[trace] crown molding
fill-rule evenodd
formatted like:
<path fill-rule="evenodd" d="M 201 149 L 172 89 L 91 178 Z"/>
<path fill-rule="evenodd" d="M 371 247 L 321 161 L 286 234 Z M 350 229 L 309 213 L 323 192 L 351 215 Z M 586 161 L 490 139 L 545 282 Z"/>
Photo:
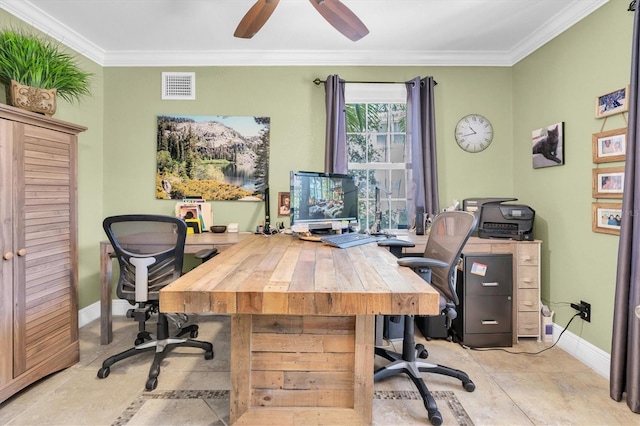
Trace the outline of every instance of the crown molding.
<path fill-rule="evenodd" d="M 575 0 L 568 6 L 545 23 L 544 27 L 536 31 L 516 45 L 510 54 L 512 63 L 514 65 L 565 31 L 608 2 L 610 0 L 592 0 L 586 9 L 585 6 L 585 1 Z"/>
<path fill-rule="evenodd" d="M 106 56 L 106 52 L 102 49 L 65 25 L 42 11 L 42 10 L 34 6 L 28 1 L 10 1 L 0 0 L 0 7 L 14 16 L 61 43 L 100 65 L 104 64 Z"/>
<path fill-rule="evenodd" d="M 144 51 L 115 52 L 107 55 L 106 60 L 102 65 L 106 67 L 117 66 L 324 66 L 328 65 L 339 66 L 511 66 L 511 60 L 508 55 L 497 52 L 442 52 L 362 51 L 262 51 L 209 51 L 205 52 L 189 51 L 164 51 L 160 52 Z"/>
<path fill-rule="evenodd" d="M 0 0 L 0 7 L 30 25 L 98 64 L 105 67 L 128 66 L 136 67 L 149 66 L 312 66 L 316 65 L 351 66 L 502 66 L 507 67 L 512 66 L 609 1 L 610 0 L 576 0 L 559 13 L 554 16 L 540 28 L 510 51 L 359 51 L 355 50 L 343 51 L 285 51 L 281 50 L 205 51 L 119 51 L 107 52 L 36 7 L 27 0 L 22 1 Z M 590 3 L 586 9 L 584 3 L 588 1 Z"/>

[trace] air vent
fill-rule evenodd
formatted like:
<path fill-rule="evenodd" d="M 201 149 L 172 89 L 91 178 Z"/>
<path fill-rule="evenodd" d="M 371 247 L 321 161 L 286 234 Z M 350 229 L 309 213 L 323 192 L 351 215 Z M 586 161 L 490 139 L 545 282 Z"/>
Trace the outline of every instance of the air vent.
<path fill-rule="evenodd" d="M 162 100 L 195 100 L 195 72 L 162 72 Z"/>

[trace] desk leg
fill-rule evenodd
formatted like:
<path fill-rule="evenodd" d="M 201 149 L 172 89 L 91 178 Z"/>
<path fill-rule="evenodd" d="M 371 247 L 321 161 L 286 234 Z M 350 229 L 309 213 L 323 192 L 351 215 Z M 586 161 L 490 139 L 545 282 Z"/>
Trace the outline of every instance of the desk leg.
<path fill-rule="evenodd" d="M 231 373 L 230 422 L 238 425 L 273 424 L 294 424 L 369 425 L 372 421 L 374 352 L 374 315 L 344 316 L 257 315 L 245 314 L 232 314 L 230 369 Z"/>
<path fill-rule="evenodd" d="M 112 291 L 111 287 L 112 271 L 112 260 L 107 250 L 107 246 L 101 243 L 100 252 L 100 276 L 101 298 L 101 310 L 100 314 L 101 320 L 101 344 L 104 345 L 110 344 L 113 338 L 112 329 Z"/>

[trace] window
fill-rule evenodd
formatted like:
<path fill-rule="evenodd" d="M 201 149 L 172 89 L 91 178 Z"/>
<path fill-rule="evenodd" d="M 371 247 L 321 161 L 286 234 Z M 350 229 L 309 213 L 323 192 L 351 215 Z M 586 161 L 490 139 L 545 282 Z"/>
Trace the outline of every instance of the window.
<path fill-rule="evenodd" d="M 359 189 L 359 219 L 363 229 L 370 229 L 375 226 L 383 230 L 396 229 L 404 229 L 408 228 L 406 177 L 407 152 L 406 141 L 406 87 L 402 84 L 347 84 L 345 89 L 348 165 L 349 174 L 353 176 Z M 376 191 L 379 195 L 379 205 L 376 209 Z"/>

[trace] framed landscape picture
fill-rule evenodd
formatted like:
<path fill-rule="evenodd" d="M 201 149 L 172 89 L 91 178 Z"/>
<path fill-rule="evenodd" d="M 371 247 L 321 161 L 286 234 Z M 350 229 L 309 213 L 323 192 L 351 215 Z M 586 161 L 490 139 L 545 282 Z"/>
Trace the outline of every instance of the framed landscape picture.
<path fill-rule="evenodd" d="M 270 117 L 236 116 L 196 116 L 158 115 L 157 120 L 157 144 L 156 199 L 166 199 L 181 200 L 186 197 L 196 196 L 207 201 L 238 200 L 251 196 L 256 188 L 268 182 L 269 162 Z"/>

